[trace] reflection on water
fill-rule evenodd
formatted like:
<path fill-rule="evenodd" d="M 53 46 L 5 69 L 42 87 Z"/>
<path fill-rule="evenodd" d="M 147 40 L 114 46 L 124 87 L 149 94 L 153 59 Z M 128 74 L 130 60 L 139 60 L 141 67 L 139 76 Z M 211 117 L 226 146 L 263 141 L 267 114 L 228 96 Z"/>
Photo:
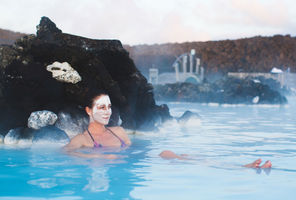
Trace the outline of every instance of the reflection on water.
<path fill-rule="evenodd" d="M 39 179 L 34 179 L 26 182 L 29 184 L 34 185 L 35 185 L 41 188 L 52 188 L 56 186 L 57 186 L 56 179 L 52 178 L 43 178 Z"/>
<path fill-rule="evenodd" d="M 92 192 L 100 192 L 105 191 L 109 189 L 109 178 L 107 174 L 108 168 L 104 167 L 99 167 L 95 168 L 92 168 L 93 172 L 91 173 L 91 177 L 87 177 L 88 183 L 83 189 L 84 190 L 89 190 Z"/>

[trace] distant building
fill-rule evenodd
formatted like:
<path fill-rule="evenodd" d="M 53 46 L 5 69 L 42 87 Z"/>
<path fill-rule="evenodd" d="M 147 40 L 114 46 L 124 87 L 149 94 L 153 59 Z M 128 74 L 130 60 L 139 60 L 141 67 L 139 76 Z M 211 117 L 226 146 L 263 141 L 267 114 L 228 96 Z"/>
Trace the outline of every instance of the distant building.
<path fill-rule="evenodd" d="M 190 53 L 185 53 L 181 55 L 176 59 L 172 65 L 172 68 L 173 66 L 175 72 L 171 72 L 163 73 L 158 75 L 158 70 L 157 73 L 153 67 L 149 71 L 149 82 L 153 84 L 163 84 L 181 82 L 188 82 L 196 84 L 202 82 L 204 78 L 204 68 L 200 66 L 200 58 L 197 58 L 194 49 L 192 49 Z M 157 79 L 157 82 L 152 80 Z"/>

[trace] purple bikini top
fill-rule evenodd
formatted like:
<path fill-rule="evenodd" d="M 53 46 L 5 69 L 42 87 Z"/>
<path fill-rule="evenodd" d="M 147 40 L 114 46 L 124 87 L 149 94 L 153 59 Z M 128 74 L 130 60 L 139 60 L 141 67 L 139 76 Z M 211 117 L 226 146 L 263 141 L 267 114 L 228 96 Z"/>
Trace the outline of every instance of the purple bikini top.
<path fill-rule="evenodd" d="M 121 147 L 123 148 L 127 146 L 124 141 L 113 132 L 113 131 L 106 127 L 106 128 L 111 134 L 117 138 L 118 138 L 121 143 Z M 93 137 L 89 130 L 87 128 L 87 131 L 91 138 L 94 144 L 94 148 L 99 148 L 103 147 L 100 143 L 96 142 Z"/>

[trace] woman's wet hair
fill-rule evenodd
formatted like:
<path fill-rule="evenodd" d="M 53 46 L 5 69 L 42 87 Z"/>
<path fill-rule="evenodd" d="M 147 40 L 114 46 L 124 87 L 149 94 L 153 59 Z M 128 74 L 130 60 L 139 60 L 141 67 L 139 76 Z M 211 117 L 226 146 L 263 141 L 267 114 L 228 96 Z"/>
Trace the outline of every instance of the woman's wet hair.
<path fill-rule="evenodd" d="M 99 89 L 100 90 L 95 90 L 91 91 L 88 93 L 86 102 L 85 106 L 91 108 L 93 107 L 94 101 L 98 96 L 104 95 L 108 95 L 106 91 Z"/>

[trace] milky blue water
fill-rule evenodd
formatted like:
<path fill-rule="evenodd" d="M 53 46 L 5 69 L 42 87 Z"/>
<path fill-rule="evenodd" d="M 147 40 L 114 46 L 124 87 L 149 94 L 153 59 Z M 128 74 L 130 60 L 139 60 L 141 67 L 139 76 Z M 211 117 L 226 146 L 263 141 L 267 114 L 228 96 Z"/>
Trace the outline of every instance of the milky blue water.
<path fill-rule="evenodd" d="M 179 124 L 175 121 L 167 122 L 158 132 L 142 133 L 130 136 L 133 144 L 130 148 L 117 153 L 127 157 L 114 161 L 95 159 L 88 159 L 73 157 L 63 153 L 56 145 L 47 145 L 28 147 L 21 147 L 0 145 L 0 199 L 154 199 L 195 199 L 217 199 L 221 200 L 242 199 L 286 199 L 284 200 L 295 199 L 296 177 L 296 104 L 296 99 L 289 99 L 290 103 L 286 106 L 253 106 L 239 105 L 235 106 L 225 105 L 221 106 L 214 104 L 209 105 L 189 103 L 168 103 L 173 116 L 180 116 L 186 110 L 191 110 L 200 114 L 202 120 L 192 120 L 185 124 Z M 179 153 L 185 153 L 190 155 L 191 160 L 184 161 L 176 160 L 163 160 L 157 155 L 164 149 L 169 149 Z M 274 167 L 270 170 L 259 170 L 243 168 L 242 164 L 248 163 L 260 157 L 264 161 L 271 160 Z"/>

